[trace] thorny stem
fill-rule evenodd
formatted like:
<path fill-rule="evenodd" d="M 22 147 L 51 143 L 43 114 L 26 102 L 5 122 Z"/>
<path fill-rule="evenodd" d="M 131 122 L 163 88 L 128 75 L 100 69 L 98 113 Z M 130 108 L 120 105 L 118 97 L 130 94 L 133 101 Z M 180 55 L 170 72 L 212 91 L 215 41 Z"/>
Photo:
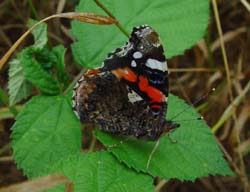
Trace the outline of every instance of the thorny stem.
<path fill-rule="evenodd" d="M 115 19 L 116 19 L 114 15 L 104 6 L 106 5 L 104 5 L 98 0 L 94 0 L 97 5 L 102 9 L 111 17 Z M 117 19 L 117 23 L 114 24 L 124 33 L 124 36 L 125 34 L 128 38 L 129 36 L 129 34 L 120 23 Z"/>

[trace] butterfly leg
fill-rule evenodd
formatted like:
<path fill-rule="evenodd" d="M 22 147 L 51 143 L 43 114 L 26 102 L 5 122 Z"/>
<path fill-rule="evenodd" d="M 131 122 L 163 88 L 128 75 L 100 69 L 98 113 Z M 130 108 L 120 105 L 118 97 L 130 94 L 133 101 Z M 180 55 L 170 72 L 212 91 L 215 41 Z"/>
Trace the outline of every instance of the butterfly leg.
<path fill-rule="evenodd" d="M 158 147 L 160 142 L 160 138 L 156 141 L 155 145 L 150 154 L 146 165 L 146 170 L 147 172 L 150 165 L 150 163 L 154 154 Z"/>

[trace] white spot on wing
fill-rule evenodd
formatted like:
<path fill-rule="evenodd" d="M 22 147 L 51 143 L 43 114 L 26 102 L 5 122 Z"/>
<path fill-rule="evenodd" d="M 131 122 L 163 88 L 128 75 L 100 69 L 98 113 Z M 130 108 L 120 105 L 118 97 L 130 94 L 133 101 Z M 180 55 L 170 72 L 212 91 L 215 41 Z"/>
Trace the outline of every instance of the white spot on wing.
<path fill-rule="evenodd" d="M 74 110 L 73 112 L 74 112 L 78 119 L 80 119 L 80 117 L 77 111 Z"/>
<path fill-rule="evenodd" d="M 128 98 L 131 103 L 135 103 L 135 102 L 143 100 L 137 93 L 132 90 L 131 89 L 129 93 L 128 91 Z"/>
<path fill-rule="evenodd" d="M 139 59 L 142 58 L 142 53 L 138 51 L 136 51 L 133 55 L 134 60 L 135 59 Z"/>
<path fill-rule="evenodd" d="M 149 58 L 146 62 L 146 63 L 145 65 L 150 68 L 152 69 L 156 69 L 164 72 L 168 70 L 167 67 L 167 63 L 165 61 L 163 62 L 153 59 Z"/>
<path fill-rule="evenodd" d="M 133 60 L 132 59 L 131 65 L 132 67 L 136 67 L 137 65 L 135 61 Z"/>
<path fill-rule="evenodd" d="M 76 105 L 76 103 L 74 99 L 72 101 L 72 107 L 74 108 Z"/>

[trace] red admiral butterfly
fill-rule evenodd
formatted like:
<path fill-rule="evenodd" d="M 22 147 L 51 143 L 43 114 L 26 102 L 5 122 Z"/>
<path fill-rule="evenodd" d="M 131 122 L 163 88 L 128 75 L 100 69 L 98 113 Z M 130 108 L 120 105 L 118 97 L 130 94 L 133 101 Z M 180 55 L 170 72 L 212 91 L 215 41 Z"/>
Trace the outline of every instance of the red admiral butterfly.
<path fill-rule="evenodd" d="M 73 109 L 82 122 L 93 122 L 98 124 L 101 130 L 115 134 L 124 135 L 129 135 L 134 136 L 139 139 L 150 140 L 158 140 L 161 135 L 166 132 L 179 126 L 178 125 L 166 120 L 168 89 L 168 75 L 167 64 L 162 44 L 158 35 L 152 28 L 147 25 L 143 25 L 135 28 L 134 27 L 128 42 L 122 47 L 117 49 L 113 52 L 108 54 L 108 57 L 105 59 L 101 68 L 89 70 L 78 82 L 75 88 L 73 96 Z"/>

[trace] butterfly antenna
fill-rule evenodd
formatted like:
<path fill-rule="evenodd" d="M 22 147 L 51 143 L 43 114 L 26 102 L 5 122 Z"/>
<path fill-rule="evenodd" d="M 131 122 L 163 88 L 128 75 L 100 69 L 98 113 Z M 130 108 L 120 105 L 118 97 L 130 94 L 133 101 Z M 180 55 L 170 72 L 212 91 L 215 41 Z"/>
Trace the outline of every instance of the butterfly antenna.
<path fill-rule="evenodd" d="M 190 105 L 193 107 L 197 106 L 200 102 L 206 99 L 209 95 L 215 91 L 215 88 L 211 88 L 213 89 L 207 92 L 201 96 L 193 103 Z M 189 108 L 189 107 L 188 105 L 185 109 L 173 116 L 170 120 L 171 121 L 172 121 L 181 114 L 188 110 Z M 199 120 L 203 119 L 203 117 L 199 117 L 199 118 L 196 119 Z"/>

